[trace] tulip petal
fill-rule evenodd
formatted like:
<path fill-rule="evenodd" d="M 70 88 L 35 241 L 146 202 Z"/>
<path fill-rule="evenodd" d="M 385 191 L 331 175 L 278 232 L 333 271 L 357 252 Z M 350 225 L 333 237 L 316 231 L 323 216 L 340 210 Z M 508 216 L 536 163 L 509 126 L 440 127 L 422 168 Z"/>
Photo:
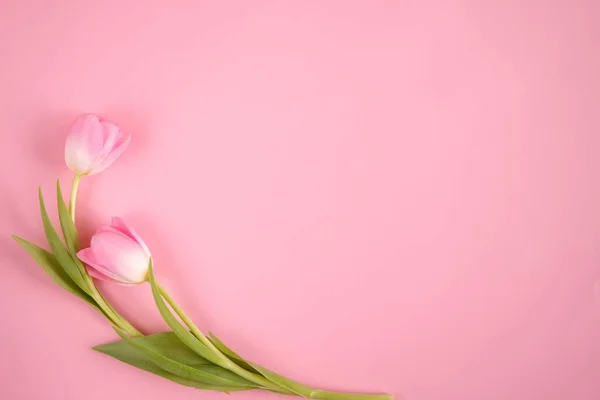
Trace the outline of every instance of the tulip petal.
<path fill-rule="evenodd" d="M 122 135 L 121 131 L 119 127 L 107 121 L 101 121 L 100 123 L 102 127 L 103 133 L 103 149 L 107 153 L 118 145 L 122 139 Z"/>
<path fill-rule="evenodd" d="M 102 273 L 96 269 L 88 266 L 87 270 L 88 274 L 93 278 L 107 282 L 112 283 L 113 283 L 125 286 L 130 286 L 133 284 L 126 282 L 120 281 Z"/>
<path fill-rule="evenodd" d="M 99 121 L 97 117 L 93 116 L 88 117 L 89 122 L 87 125 L 82 131 L 78 132 L 78 135 L 81 139 L 81 143 L 83 147 L 92 157 L 96 157 L 102 154 L 103 147 L 104 141 L 104 137 L 103 128 Z"/>
<path fill-rule="evenodd" d="M 116 233 L 122 235 L 127 238 L 134 240 L 136 240 L 135 239 L 126 233 L 110 225 L 102 225 L 97 229 L 96 234 L 98 233 L 105 232 L 109 232 Z"/>
<path fill-rule="evenodd" d="M 92 165 L 93 161 L 89 154 L 83 151 L 78 139 L 74 138 L 67 138 L 65 149 L 65 160 L 67 165 L 71 170 L 80 175 L 86 174 Z"/>
<path fill-rule="evenodd" d="M 140 283 L 146 280 L 149 257 L 141 246 L 135 241 L 121 234 L 110 232 L 100 232 L 92 237 L 91 248 L 92 246 L 95 261 L 109 271 L 111 275 L 132 283 Z"/>
<path fill-rule="evenodd" d="M 81 261 L 89 266 L 96 268 L 98 264 L 94 256 L 93 252 L 91 248 L 86 248 L 77 252 L 77 256 Z"/>
<path fill-rule="evenodd" d="M 131 139 L 131 135 L 127 135 L 116 143 L 114 148 L 97 162 L 94 166 L 90 174 L 91 175 L 101 172 L 107 168 L 124 152 L 128 145 Z"/>
<path fill-rule="evenodd" d="M 90 114 L 85 114 L 78 117 L 73 123 L 66 141 L 65 148 L 65 160 L 68 166 L 74 171 L 79 174 L 88 174 L 96 159 L 101 156 L 104 142 L 104 137 L 103 128 L 97 116 Z"/>
<path fill-rule="evenodd" d="M 123 136 L 119 127 L 105 120 L 101 120 L 100 124 L 102 128 L 103 139 L 103 143 L 102 148 L 100 154 L 96 158 L 92 170 L 91 174 L 94 174 L 100 172 L 105 169 L 110 165 L 103 166 L 105 165 L 103 161 L 112 151 L 120 145 L 123 139 Z"/>
<path fill-rule="evenodd" d="M 125 222 L 122 218 L 116 217 L 112 217 L 111 221 L 112 225 L 111 228 L 115 229 L 120 232 L 129 237 L 138 243 L 143 249 L 149 258 L 151 255 L 149 249 L 145 243 L 139 235 L 135 231 L 132 227 Z"/>
<path fill-rule="evenodd" d="M 130 284 L 130 283 L 115 275 L 99 263 L 96 259 L 92 249 L 90 248 L 80 250 L 77 254 L 78 258 L 88 266 L 88 272 L 92 277 L 103 280 L 123 284 Z"/>

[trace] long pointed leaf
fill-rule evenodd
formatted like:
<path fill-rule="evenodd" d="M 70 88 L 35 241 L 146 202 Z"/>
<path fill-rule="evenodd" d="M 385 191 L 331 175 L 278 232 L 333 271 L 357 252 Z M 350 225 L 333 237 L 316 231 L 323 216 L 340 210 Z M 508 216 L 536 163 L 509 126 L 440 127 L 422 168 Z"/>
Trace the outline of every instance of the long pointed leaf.
<path fill-rule="evenodd" d="M 211 341 L 219 351 L 220 351 L 224 354 L 231 360 L 243 368 L 250 372 L 261 373 L 249 363 L 247 362 L 240 356 L 226 345 L 215 335 L 211 332 L 209 332 L 209 337 Z"/>
<path fill-rule="evenodd" d="M 97 307 L 95 301 L 75 284 L 68 274 L 63 270 L 53 254 L 40 247 L 17 236 L 13 235 L 13 237 L 30 255 L 57 284 L 69 292 L 79 297 L 100 311 Z"/>
<path fill-rule="evenodd" d="M 57 180 L 57 201 L 60 224 L 67 247 L 72 256 L 75 257 L 77 252 L 80 248 L 78 233 L 75 225 L 70 215 L 64 200 L 59 180 Z"/>
<path fill-rule="evenodd" d="M 187 347 L 172 331 L 168 331 L 145 336 L 131 338 L 135 341 L 142 341 L 149 346 L 150 346 L 163 355 L 168 358 L 176 359 L 185 364 L 196 368 L 207 365 L 213 365 L 211 362 L 200 356 Z"/>
<path fill-rule="evenodd" d="M 73 281 L 86 293 L 90 294 L 90 292 L 86 282 L 82 274 L 81 268 L 75 260 L 71 256 L 59 237 L 50 220 L 46 210 L 41 189 L 39 191 L 39 199 L 41 215 L 45 233 L 50 246 L 58 262 Z"/>
<path fill-rule="evenodd" d="M 230 386 L 212 385 L 184 378 L 166 371 L 162 369 L 152 362 L 148 358 L 145 354 L 131 345 L 124 341 L 107 344 L 94 347 L 94 350 L 108 355 L 118 360 L 135 367 L 165 378 L 179 384 L 203 390 L 211 390 L 227 392 L 239 391 L 249 389 L 236 386 Z"/>
<path fill-rule="evenodd" d="M 292 380 L 256 364 L 252 363 L 252 366 L 258 370 L 266 378 L 272 382 L 300 396 L 314 399 L 327 400 L 394 400 L 394 396 L 387 394 L 371 394 L 351 393 L 327 391 L 314 388 L 305 385 Z"/>
<path fill-rule="evenodd" d="M 152 289 L 152 293 L 156 304 L 159 311 L 164 320 L 182 342 L 199 355 L 218 365 L 220 362 L 219 358 L 193 335 L 188 329 L 183 326 L 171 312 L 163 299 L 155 280 L 153 269 L 152 260 L 150 260 L 149 273 L 149 281 Z"/>
<path fill-rule="evenodd" d="M 236 386 L 248 388 L 255 388 L 258 386 L 244 379 L 229 371 L 215 365 L 200 357 L 183 344 L 172 332 L 163 333 L 158 342 L 155 340 L 148 340 L 147 337 L 130 338 L 121 331 L 116 329 L 117 333 L 127 342 L 141 351 L 153 362 L 162 369 L 181 377 L 212 385 L 231 386 Z"/>
<path fill-rule="evenodd" d="M 284 377 L 274 372 L 253 363 L 250 364 L 257 370 L 266 378 L 270 381 L 292 392 L 304 397 L 309 397 L 314 390 L 314 389 Z"/>

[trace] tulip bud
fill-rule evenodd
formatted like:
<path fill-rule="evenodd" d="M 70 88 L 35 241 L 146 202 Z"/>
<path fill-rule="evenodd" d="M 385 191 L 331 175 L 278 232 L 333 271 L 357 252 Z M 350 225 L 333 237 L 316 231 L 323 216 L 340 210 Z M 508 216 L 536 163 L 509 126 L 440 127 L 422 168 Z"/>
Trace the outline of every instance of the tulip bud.
<path fill-rule="evenodd" d="M 122 133 L 119 127 L 92 114 L 83 114 L 76 119 L 73 123 L 66 141 L 65 150 L 65 160 L 68 167 L 78 175 L 90 175 L 98 173 L 102 171 L 112 164 L 126 148 L 130 141 L 130 136 Z"/>
<path fill-rule="evenodd" d="M 130 285 L 144 283 L 147 279 L 150 257 L 150 253 L 146 245 L 138 235 L 121 218 L 113 217 L 111 225 L 102 225 L 92 237 L 90 247 L 82 250 L 77 253 L 78 258 L 88 266 L 88 273 L 95 278 L 115 283 Z"/>

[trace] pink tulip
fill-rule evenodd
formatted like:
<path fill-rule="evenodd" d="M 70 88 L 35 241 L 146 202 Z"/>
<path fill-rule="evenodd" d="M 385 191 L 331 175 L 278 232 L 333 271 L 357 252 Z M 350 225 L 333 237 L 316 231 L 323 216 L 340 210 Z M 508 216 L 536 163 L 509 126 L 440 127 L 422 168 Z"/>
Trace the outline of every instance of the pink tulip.
<path fill-rule="evenodd" d="M 92 277 L 110 282 L 128 285 L 143 283 L 147 278 L 150 255 L 148 248 L 139 236 L 121 218 L 113 217 L 111 225 L 102 225 L 92 237 L 90 247 L 82 250 L 77 253 L 79 259 L 89 266 L 88 271 Z"/>
<path fill-rule="evenodd" d="M 78 175 L 91 175 L 101 172 L 112 164 L 126 148 L 130 141 L 130 136 L 122 133 L 119 127 L 92 114 L 83 114 L 76 119 L 73 123 L 66 141 L 65 152 L 65 159 L 68 167 Z"/>

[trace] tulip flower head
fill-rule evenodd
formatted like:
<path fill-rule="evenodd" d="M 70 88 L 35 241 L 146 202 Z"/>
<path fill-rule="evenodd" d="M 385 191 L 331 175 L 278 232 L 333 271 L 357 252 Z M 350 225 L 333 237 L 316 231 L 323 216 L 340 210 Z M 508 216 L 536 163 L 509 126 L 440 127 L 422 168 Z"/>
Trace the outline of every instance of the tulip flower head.
<path fill-rule="evenodd" d="M 147 279 L 149 263 L 151 255 L 146 245 L 136 232 L 120 218 L 113 217 L 110 225 L 101 226 L 91 240 L 90 247 L 79 251 L 77 255 L 80 260 L 88 265 L 88 273 L 94 278 L 115 283 L 130 285 L 144 283 Z"/>
<path fill-rule="evenodd" d="M 122 133 L 119 127 L 92 114 L 83 114 L 76 119 L 73 123 L 66 141 L 65 152 L 65 160 L 68 167 L 78 175 L 90 175 L 98 173 L 110 166 L 120 155 L 126 148 L 130 141 L 130 136 Z"/>

